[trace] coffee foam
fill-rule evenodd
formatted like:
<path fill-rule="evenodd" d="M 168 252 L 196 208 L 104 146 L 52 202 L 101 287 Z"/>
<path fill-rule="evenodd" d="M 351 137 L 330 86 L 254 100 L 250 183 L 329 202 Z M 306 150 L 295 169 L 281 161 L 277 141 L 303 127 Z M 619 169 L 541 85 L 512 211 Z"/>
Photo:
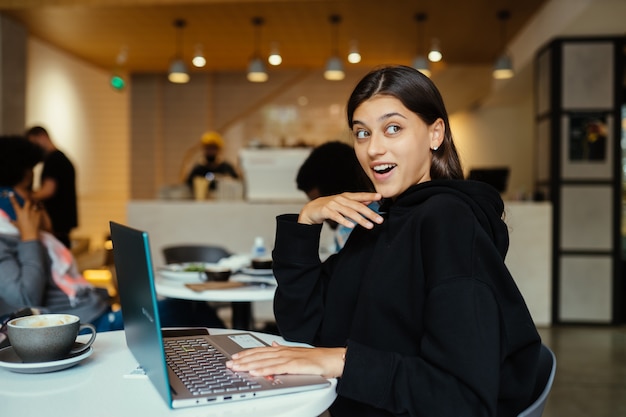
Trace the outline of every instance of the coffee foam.
<path fill-rule="evenodd" d="M 49 316 L 44 315 L 40 316 L 34 316 L 23 318 L 14 324 L 23 327 L 47 327 L 63 325 L 71 323 L 76 321 L 76 317 L 69 315 L 53 315 Z"/>

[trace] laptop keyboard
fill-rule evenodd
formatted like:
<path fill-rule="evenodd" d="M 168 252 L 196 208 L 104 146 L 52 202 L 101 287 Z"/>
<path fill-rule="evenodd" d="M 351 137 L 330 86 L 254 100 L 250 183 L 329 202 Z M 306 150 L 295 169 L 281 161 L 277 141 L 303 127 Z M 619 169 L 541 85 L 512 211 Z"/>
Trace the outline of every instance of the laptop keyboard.
<path fill-rule="evenodd" d="M 193 395 L 224 394 L 249 390 L 262 387 L 258 383 L 249 379 L 248 374 L 234 372 L 224 366 L 227 358 L 204 339 L 166 339 L 164 341 L 167 364 L 190 391 Z"/>

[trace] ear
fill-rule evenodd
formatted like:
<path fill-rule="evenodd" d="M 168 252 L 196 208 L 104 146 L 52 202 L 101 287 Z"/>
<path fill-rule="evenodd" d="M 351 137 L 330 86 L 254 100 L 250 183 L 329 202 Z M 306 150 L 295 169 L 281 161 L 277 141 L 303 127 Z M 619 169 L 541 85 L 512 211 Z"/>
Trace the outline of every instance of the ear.
<path fill-rule="evenodd" d="M 434 123 L 429 126 L 430 134 L 430 147 L 432 150 L 436 150 L 440 147 L 443 142 L 445 133 L 445 125 L 444 121 L 439 117 Z"/>

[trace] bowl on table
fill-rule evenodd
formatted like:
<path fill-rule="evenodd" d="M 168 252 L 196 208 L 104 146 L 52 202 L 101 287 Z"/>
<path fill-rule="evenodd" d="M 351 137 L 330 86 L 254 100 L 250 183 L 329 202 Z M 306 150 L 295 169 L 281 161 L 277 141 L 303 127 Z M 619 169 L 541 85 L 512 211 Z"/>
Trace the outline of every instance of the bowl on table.
<path fill-rule="evenodd" d="M 227 267 L 217 266 L 212 266 L 205 268 L 204 272 L 207 278 L 207 281 L 228 281 L 232 273 L 231 269 Z"/>
<path fill-rule="evenodd" d="M 251 266 L 253 269 L 260 270 L 268 270 L 272 269 L 272 259 L 270 258 L 253 258 L 251 261 Z"/>

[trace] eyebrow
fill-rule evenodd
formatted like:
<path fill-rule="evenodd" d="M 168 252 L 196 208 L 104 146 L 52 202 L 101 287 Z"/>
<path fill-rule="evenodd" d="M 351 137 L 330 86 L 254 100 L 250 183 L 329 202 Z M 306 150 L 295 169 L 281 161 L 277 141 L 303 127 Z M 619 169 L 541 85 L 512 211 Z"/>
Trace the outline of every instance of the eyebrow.
<path fill-rule="evenodd" d="M 390 118 L 396 116 L 406 119 L 406 117 L 400 113 L 396 112 L 392 112 L 384 114 L 377 119 L 379 122 Z M 353 125 L 357 124 L 361 125 L 365 125 L 367 124 L 357 119 L 353 120 Z"/>

